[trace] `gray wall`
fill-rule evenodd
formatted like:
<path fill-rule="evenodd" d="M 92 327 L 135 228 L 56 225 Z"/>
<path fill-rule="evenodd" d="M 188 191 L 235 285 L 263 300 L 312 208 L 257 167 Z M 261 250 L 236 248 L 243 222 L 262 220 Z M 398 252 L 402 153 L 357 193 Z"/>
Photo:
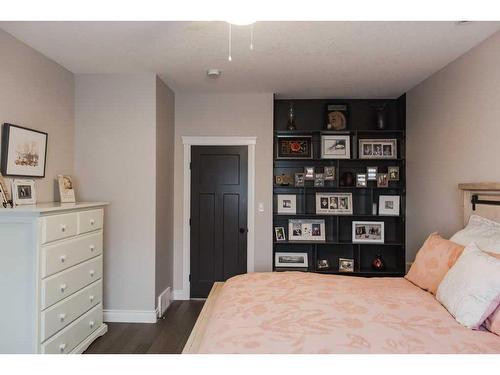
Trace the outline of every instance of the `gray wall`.
<path fill-rule="evenodd" d="M 54 200 L 54 180 L 58 174 L 73 174 L 74 120 L 74 77 L 72 73 L 0 29 L 0 123 L 7 122 L 43 131 L 48 133 L 48 154 L 46 166 L 46 179 L 37 179 L 37 193 L 39 202 L 48 202 Z"/>
<path fill-rule="evenodd" d="M 156 243 L 155 266 L 155 294 L 157 298 L 166 288 L 173 286 L 173 240 L 174 198 L 174 131 L 175 109 L 175 96 L 172 90 L 162 81 L 157 76 L 156 81 Z"/>
<path fill-rule="evenodd" d="M 257 136 L 256 156 L 255 216 L 255 271 L 270 271 L 272 267 L 272 226 L 273 126 L 273 95 L 269 92 L 259 94 L 177 94 L 175 101 L 175 132 L 174 223 L 174 289 L 179 290 L 183 288 L 182 272 L 183 236 L 183 199 L 184 195 L 183 176 L 183 151 L 182 136 Z M 257 207 L 260 201 L 264 204 L 265 212 L 258 212 Z"/>
<path fill-rule="evenodd" d="M 407 93 L 407 260 L 413 260 L 416 252 L 429 234 L 434 231 L 438 231 L 447 238 L 461 228 L 462 220 L 459 208 L 460 203 L 457 184 L 463 182 L 500 181 L 499 152 L 500 126 L 500 33 L 496 33 L 487 40 L 430 77 Z"/>
<path fill-rule="evenodd" d="M 156 76 L 152 74 L 135 75 L 76 75 L 75 160 L 75 174 L 78 179 L 78 199 L 93 201 L 110 201 L 110 206 L 106 209 L 105 224 L 104 269 L 104 308 L 110 310 L 134 310 L 151 311 L 155 309 L 155 232 L 156 187 L 155 170 L 156 148 Z"/>

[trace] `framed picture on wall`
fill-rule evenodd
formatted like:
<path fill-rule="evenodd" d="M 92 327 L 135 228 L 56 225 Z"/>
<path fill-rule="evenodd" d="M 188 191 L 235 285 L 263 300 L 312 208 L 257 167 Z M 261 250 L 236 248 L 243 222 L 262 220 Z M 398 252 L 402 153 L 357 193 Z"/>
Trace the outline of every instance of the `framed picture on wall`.
<path fill-rule="evenodd" d="M 281 194 L 277 195 L 277 213 L 280 214 L 295 214 L 296 212 L 296 195 L 288 194 Z"/>
<path fill-rule="evenodd" d="M 397 139 L 359 139 L 359 159 L 397 159 Z"/>
<path fill-rule="evenodd" d="M 11 124 L 5 123 L 2 129 L 1 166 L 1 171 L 4 176 L 41 177 L 45 177 L 48 134 L 43 132 Z"/>
<path fill-rule="evenodd" d="M 325 220 L 306 220 L 294 219 L 289 221 L 289 225 L 288 234 L 290 241 L 325 241 Z"/>
<path fill-rule="evenodd" d="M 400 196 L 396 195 L 379 195 L 379 215 L 384 216 L 382 215 L 389 216 L 398 216 L 400 213 Z"/>
<path fill-rule="evenodd" d="M 384 243 L 384 222 L 366 221 L 352 221 L 352 243 Z"/>
<path fill-rule="evenodd" d="M 326 159 L 350 159 L 351 155 L 350 150 L 350 135 L 321 135 L 321 158 Z"/>
<path fill-rule="evenodd" d="M 275 252 L 275 267 L 287 267 L 308 268 L 308 253 L 302 252 Z"/>
<path fill-rule="evenodd" d="M 313 151 L 312 136 L 298 136 L 282 135 L 278 135 L 276 139 L 276 159 L 313 159 Z"/>
<path fill-rule="evenodd" d="M 316 193 L 316 214 L 337 215 L 347 215 L 353 213 L 352 198 L 352 193 Z"/>

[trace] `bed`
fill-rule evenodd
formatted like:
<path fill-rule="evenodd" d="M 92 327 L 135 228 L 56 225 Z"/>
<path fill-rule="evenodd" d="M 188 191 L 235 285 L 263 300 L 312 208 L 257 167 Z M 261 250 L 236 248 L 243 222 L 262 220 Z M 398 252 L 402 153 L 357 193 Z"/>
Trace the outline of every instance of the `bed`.
<path fill-rule="evenodd" d="M 500 353 L 500 337 L 486 330 L 471 330 L 460 325 L 432 295 L 403 278 L 367 278 L 297 272 L 269 272 L 240 275 L 222 283 L 216 283 L 182 353 L 387 353 Z M 476 184 L 462 187 L 463 201 L 470 202 L 471 192 L 480 190 Z M 500 208 L 485 207 L 486 215 L 497 218 Z M 471 211 L 464 205 L 465 216 Z M 484 185 L 480 192 L 486 194 Z"/>

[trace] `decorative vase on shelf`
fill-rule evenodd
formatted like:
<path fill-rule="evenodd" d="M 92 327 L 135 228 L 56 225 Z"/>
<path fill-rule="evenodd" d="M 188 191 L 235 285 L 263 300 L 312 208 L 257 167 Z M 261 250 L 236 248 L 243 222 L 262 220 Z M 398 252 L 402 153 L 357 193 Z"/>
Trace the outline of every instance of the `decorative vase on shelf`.
<path fill-rule="evenodd" d="M 375 258 L 373 259 L 372 264 L 372 268 L 377 271 L 381 271 L 385 269 L 385 264 L 380 254 L 377 254 Z"/>
<path fill-rule="evenodd" d="M 288 115 L 287 130 L 296 130 L 295 119 L 295 111 L 293 103 L 290 102 L 289 104 Z"/>
<path fill-rule="evenodd" d="M 387 123 L 386 104 L 382 104 L 384 105 L 376 106 L 374 107 L 375 111 L 375 115 L 376 125 L 377 129 L 382 130 L 386 129 L 387 125 Z"/>

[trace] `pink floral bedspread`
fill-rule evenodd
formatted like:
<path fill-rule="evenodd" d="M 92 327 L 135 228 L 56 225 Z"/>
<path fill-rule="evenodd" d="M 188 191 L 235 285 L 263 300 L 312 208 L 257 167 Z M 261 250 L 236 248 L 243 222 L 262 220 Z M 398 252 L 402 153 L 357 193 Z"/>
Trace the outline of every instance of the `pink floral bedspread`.
<path fill-rule="evenodd" d="M 295 272 L 276 272 L 272 273 L 253 273 L 234 277 L 226 282 L 214 307 L 199 349 L 199 353 L 500 353 L 500 336 L 486 331 L 473 331 L 459 325 L 441 304 L 429 293 L 422 290 L 403 278 L 362 278 Z"/>

